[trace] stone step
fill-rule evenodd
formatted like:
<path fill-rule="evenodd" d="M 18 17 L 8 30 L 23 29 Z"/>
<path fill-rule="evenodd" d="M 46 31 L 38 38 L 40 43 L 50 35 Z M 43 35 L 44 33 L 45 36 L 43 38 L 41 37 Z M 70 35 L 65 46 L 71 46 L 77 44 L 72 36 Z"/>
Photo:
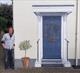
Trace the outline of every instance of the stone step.
<path fill-rule="evenodd" d="M 42 64 L 42 67 L 64 67 L 64 65 L 62 64 Z"/>
<path fill-rule="evenodd" d="M 61 59 L 42 59 L 42 67 L 64 67 L 64 66 Z"/>
<path fill-rule="evenodd" d="M 42 64 L 62 64 L 62 60 L 60 59 L 42 59 Z"/>

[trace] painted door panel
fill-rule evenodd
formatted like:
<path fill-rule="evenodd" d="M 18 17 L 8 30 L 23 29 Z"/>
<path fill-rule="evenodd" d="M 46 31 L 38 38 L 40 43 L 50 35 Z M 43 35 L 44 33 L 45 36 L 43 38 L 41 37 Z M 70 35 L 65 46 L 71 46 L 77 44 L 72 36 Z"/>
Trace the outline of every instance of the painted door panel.
<path fill-rule="evenodd" d="M 61 57 L 61 16 L 43 16 L 43 59 L 60 59 Z"/>

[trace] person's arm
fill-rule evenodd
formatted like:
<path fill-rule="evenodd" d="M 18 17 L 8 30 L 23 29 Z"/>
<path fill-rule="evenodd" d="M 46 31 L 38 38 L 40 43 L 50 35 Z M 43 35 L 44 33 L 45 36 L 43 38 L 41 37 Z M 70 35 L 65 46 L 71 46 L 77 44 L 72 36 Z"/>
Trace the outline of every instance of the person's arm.
<path fill-rule="evenodd" d="M 5 44 L 3 42 L 2 44 L 3 48 L 6 48 Z"/>
<path fill-rule="evenodd" d="M 15 36 L 13 35 L 14 36 L 13 39 L 13 48 L 15 48 Z"/>
<path fill-rule="evenodd" d="M 3 49 L 4 48 L 6 48 L 5 43 L 5 35 L 3 35 L 3 37 L 1 41 Z"/>

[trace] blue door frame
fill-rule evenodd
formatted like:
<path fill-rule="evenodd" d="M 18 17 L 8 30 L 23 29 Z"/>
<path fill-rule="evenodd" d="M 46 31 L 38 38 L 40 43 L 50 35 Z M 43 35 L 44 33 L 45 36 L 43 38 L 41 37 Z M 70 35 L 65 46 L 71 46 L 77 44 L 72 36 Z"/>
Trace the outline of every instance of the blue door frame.
<path fill-rule="evenodd" d="M 61 59 L 61 16 L 43 16 L 43 59 Z"/>

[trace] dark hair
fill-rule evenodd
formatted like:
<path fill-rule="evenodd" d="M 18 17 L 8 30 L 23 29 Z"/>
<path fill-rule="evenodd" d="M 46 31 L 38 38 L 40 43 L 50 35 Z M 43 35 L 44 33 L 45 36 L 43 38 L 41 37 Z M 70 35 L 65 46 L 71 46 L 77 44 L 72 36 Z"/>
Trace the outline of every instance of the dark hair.
<path fill-rule="evenodd" d="M 13 27 L 13 26 L 12 22 L 8 21 L 7 26 L 7 28 Z"/>
<path fill-rule="evenodd" d="M 11 28 L 13 28 L 13 26 L 9 26 L 8 29 Z"/>

